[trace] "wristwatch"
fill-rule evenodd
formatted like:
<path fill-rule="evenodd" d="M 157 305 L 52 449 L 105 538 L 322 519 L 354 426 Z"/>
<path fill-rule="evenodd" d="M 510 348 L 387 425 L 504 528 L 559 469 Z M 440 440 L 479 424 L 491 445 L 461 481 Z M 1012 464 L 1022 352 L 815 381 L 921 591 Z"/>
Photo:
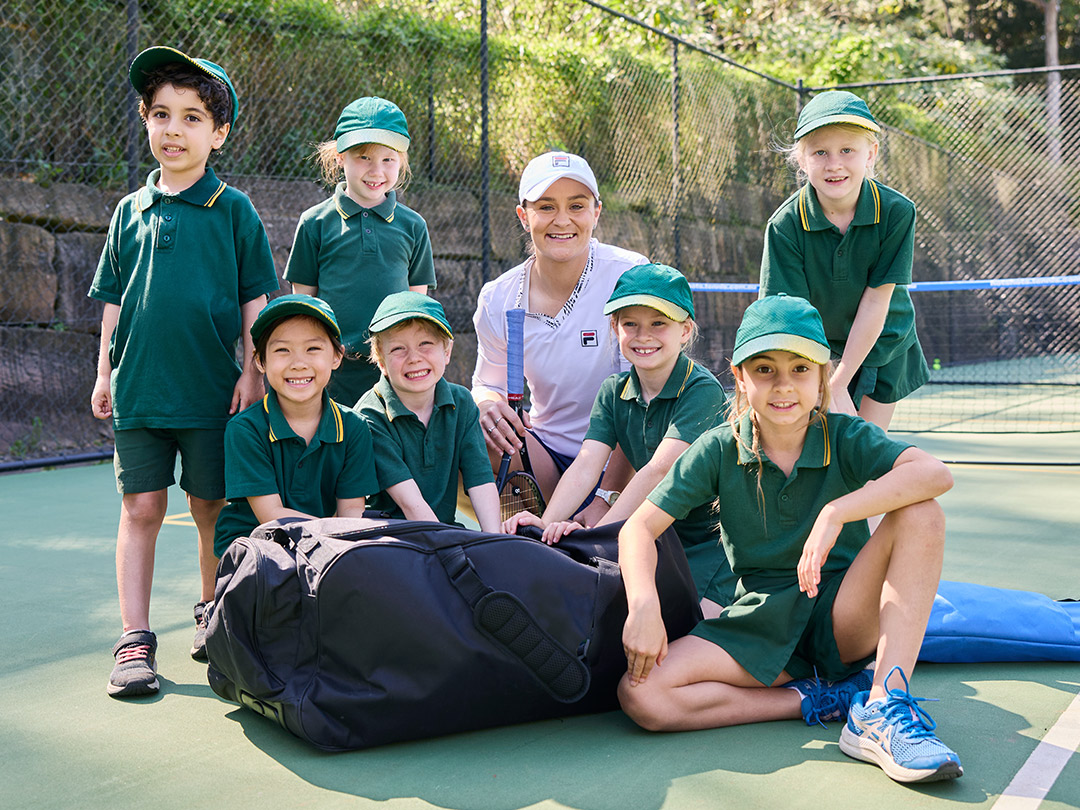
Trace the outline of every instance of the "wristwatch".
<path fill-rule="evenodd" d="M 613 506 L 622 492 L 615 490 L 606 490 L 598 487 L 595 491 L 596 496 L 606 502 L 609 506 Z"/>

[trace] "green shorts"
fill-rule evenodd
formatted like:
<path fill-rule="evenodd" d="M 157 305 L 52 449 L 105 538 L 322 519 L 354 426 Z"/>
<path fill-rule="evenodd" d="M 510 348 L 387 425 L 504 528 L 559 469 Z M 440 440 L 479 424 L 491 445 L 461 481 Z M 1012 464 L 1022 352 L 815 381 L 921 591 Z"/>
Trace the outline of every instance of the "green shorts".
<path fill-rule="evenodd" d="M 806 627 L 785 667 L 785 671 L 794 679 L 817 676 L 824 680 L 836 681 L 862 670 L 876 657 L 872 655 L 847 665 L 842 660 L 836 644 L 832 615 L 832 608 L 846 572 L 834 576 L 819 587 L 819 594 Z"/>
<path fill-rule="evenodd" d="M 163 490 L 175 483 L 174 475 L 177 451 L 181 457 L 181 471 L 180 486 L 187 493 L 203 500 L 217 500 L 225 497 L 224 464 L 224 427 L 217 429 L 195 429 L 139 428 L 114 431 L 115 442 L 114 465 L 118 490 L 122 495 Z"/>
<path fill-rule="evenodd" d="M 875 401 L 883 404 L 897 402 L 909 395 L 930 380 L 930 370 L 917 340 L 907 351 L 889 361 L 886 365 L 879 367 L 861 367 L 849 384 L 848 389 L 854 405 L 858 409 L 863 396 L 868 396 Z"/>
<path fill-rule="evenodd" d="M 824 680 L 836 680 L 862 670 L 874 656 L 845 665 L 836 646 L 832 620 L 832 607 L 846 571 L 823 575 L 817 598 L 810 599 L 798 590 L 798 581 L 792 578 L 757 578 L 748 585 L 748 576 L 740 580 L 736 593 L 736 601 L 717 618 L 701 621 L 690 633 L 712 642 L 724 649 L 752 676 L 764 685 L 771 685 L 783 671 L 795 679 L 817 675 Z"/>

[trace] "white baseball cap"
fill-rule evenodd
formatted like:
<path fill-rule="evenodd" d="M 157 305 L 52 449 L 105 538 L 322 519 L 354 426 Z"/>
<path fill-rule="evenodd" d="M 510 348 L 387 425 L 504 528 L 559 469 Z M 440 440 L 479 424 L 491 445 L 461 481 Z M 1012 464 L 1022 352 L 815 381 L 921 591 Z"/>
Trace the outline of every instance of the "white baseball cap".
<path fill-rule="evenodd" d="M 585 185 L 597 200 L 599 200 L 598 185 L 592 169 L 584 158 L 567 152 L 548 152 L 531 160 L 523 172 L 520 180 L 518 197 L 520 202 L 534 202 L 542 197 L 549 187 L 559 179 L 568 178 L 578 181 Z"/>

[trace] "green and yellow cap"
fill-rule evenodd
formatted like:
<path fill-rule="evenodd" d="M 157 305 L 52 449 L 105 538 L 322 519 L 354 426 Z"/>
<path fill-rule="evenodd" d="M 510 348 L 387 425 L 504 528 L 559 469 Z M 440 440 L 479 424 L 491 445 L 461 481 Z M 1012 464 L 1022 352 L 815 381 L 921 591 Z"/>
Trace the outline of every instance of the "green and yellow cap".
<path fill-rule="evenodd" d="M 796 141 L 813 131 L 824 126 L 843 123 L 855 125 L 880 134 L 881 128 L 863 99 L 848 91 L 827 91 L 813 97 L 802 110 L 799 116 L 794 137 Z"/>
<path fill-rule="evenodd" d="M 620 277 L 602 312 L 607 315 L 625 307 L 638 305 L 650 307 L 660 312 L 673 321 L 681 322 L 694 317 L 692 294 L 686 278 L 676 269 L 666 265 L 651 263 L 628 268 Z"/>
<path fill-rule="evenodd" d="M 363 97 L 353 101 L 344 108 L 338 119 L 334 136 L 338 152 L 343 153 L 354 146 L 370 143 L 380 144 L 400 152 L 407 152 L 411 141 L 405 116 L 398 106 L 391 102 L 377 97 Z"/>
<path fill-rule="evenodd" d="M 337 339 L 341 340 L 341 332 L 335 314 L 330 306 L 322 299 L 303 294 L 286 294 L 273 299 L 259 313 L 250 329 L 251 336 L 256 341 L 279 321 L 287 317 L 302 315 L 312 317 L 324 324 Z"/>
<path fill-rule="evenodd" d="M 454 336 L 442 305 L 432 297 L 421 293 L 410 291 L 403 291 L 389 295 L 383 299 L 373 316 L 369 326 L 369 332 L 374 335 L 405 321 L 415 319 L 422 319 L 434 323 L 452 340 Z"/>
<path fill-rule="evenodd" d="M 182 63 L 194 68 L 223 83 L 227 89 L 232 103 L 231 117 L 228 123 L 234 124 L 239 115 L 240 107 L 235 89 L 227 73 L 221 66 L 204 59 L 191 57 L 177 49 L 165 46 L 154 46 L 144 50 L 132 61 L 129 71 L 129 80 L 135 90 L 141 94 L 145 88 L 148 76 L 152 72 L 163 65 L 171 63 Z"/>
<path fill-rule="evenodd" d="M 759 299 L 751 304 L 746 310 L 736 335 L 732 364 L 738 366 L 751 357 L 770 351 L 788 351 L 822 366 L 830 359 L 831 352 L 819 312 L 805 299 L 780 293 Z"/>

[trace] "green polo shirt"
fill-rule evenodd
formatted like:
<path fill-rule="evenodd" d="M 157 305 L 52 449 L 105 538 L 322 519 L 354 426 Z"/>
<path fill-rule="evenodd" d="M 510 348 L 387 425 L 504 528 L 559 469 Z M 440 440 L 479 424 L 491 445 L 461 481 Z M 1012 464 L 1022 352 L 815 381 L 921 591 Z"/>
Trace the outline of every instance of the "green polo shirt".
<path fill-rule="evenodd" d="M 914 309 L 906 285 L 911 284 L 916 212 L 913 202 L 895 190 L 865 178 L 852 222 L 844 235 L 825 216 L 813 187 L 808 183 L 781 205 L 768 222 L 761 268 L 761 296 L 784 293 L 806 298 L 820 311 L 833 354 L 842 355 L 863 291 L 868 287 L 896 284 L 882 332 L 862 365 L 878 369 L 902 354 L 916 342 Z"/>
<path fill-rule="evenodd" d="M 323 415 L 310 444 L 294 432 L 280 408 L 276 393 L 271 390 L 263 399 L 247 408 L 228 423 L 225 433 L 225 472 L 227 505 L 222 509 L 216 525 L 214 549 L 219 558 L 234 539 L 248 535 L 259 523 L 247 501 L 248 497 L 279 494 L 284 506 L 318 518 L 334 516 L 338 499 L 367 498 L 379 489 L 374 470 L 372 440 L 366 422 L 354 411 L 339 405 L 323 392 Z"/>
<path fill-rule="evenodd" d="M 425 500 L 442 523 L 454 523 L 460 471 L 465 490 L 494 481 L 479 423 L 479 412 L 468 388 L 440 379 L 435 385 L 433 411 L 427 427 L 403 404 L 385 376 L 355 406 L 367 422 L 372 433 L 380 493 L 372 500 L 372 507 L 386 511 L 396 518 L 404 518 L 403 512 L 384 490 L 409 479 L 416 482 Z"/>
<path fill-rule="evenodd" d="M 636 369 L 608 377 L 601 386 L 592 410 L 586 438 L 600 442 L 612 448 L 619 446 L 637 472 L 649 462 L 662 440 L 672 438 L 691 444 L 705 431 L 721 423 L 724 419 L 726 398 L 722 386 L 709 371 L 681 353 L 664 387 L 648 404 L 644 399 Z M 715 529 L 716 519 L 709 503 L 691 509 L 686 517 L 676 522 L 674 527 L 686 551 L 700 596 L 704 596 L 709 585 L 721 568 L 730 585 L 725 592 L 709 596 L 724 605 L 730 600 L 734 584 Z"/>
<path fill-rule="evenodd" d="M 911 445 L 893 439 L 875 425 L 856 417 L 830 413 L 808 428 L 802 452 L 789 478 L 763 454 L 760 481 L 755 455 L 743 442 L 737 441 L 731 426 L 726 423 L 706 432 L 678 458 L 669 473 L 650 495 L 649 500 L 678 520 L 702 504 L 715 503 L 725 550 L 736 575 L 760 574 L 793 577 L 805 541 L 821 509 L 831 501 L 890 471 L 897 457 Z M 839 570 L 847 568 L 870 535 L 865 520 L 845 525 L 824 569 Z M 745 417 L 739 431 L 749 437 L 750 423 Z"/>
<path fill-rule="evenodd" d="M 347 358 L 333 374 L 330 387 L 331 397 L 344 402 L 356 402 L 379 380 L 380 371 L 368 361 L 367 330 L 375 310 L 386 296 L 419 285 L 436 286 L 432 252 L 427 226 L 421 216 L 397 201 L 395 192 L 388 194 L 386 200 L 373 208 L 363 208 L 345 193 L 345 183 L 339 183 L 333 197 L 305 211 L 300 218 L 284 276 L 289 282 L 317 287 L 319 296 L 333 308 L 339 322 L 347 352 L 361 354 L 360 358 Z"/>
<path fill-rule="evenodd" d="M 261 221 L 247 196 L 221 182 L 209 167 L 202 179 L 177 194 L 166 194 L 157 187 L 160 169 L 151 172 L 144 187 L 122 199 L 114 212 L 89 296 L 120 307 L 119 319 L 110 346 L 113 422 L 116 429 L 149 428 L 222 428 L 228 419 L 233 390 L 241 371 L 234 352 L 242 329 L 241 305 L 277 289 L 278 283 L 267 238 Z"/>
<path fill-rule="evenodd" d="M 821 509 L 829 502 L 887 473 L 908 444 L 894 440 L 878 427 L 857 417 L 830 413 L 808 429 L 802 453 L 788 477 L 763 454 L 760 470 L 753 452 L 735 437 L 732 427 L 726 424 L 704 433 L 679 459 L 648 499 L 676 519 L 702 503 L 716 503 L 724 548 L 738 581 L 734 601 L 719 618 L 700 622 L 692 633 L 719 645 L 762 683 L 771 684 L 788 663 L 817 602 L 799 591 L 797 567 L 807 537 Z M 866 520 L 845 524 L 822 569 L 822 584 L 847 569 L 870 536 Z M 740 435 L 750 436 L 749 418 L 740 423 Z"/>

